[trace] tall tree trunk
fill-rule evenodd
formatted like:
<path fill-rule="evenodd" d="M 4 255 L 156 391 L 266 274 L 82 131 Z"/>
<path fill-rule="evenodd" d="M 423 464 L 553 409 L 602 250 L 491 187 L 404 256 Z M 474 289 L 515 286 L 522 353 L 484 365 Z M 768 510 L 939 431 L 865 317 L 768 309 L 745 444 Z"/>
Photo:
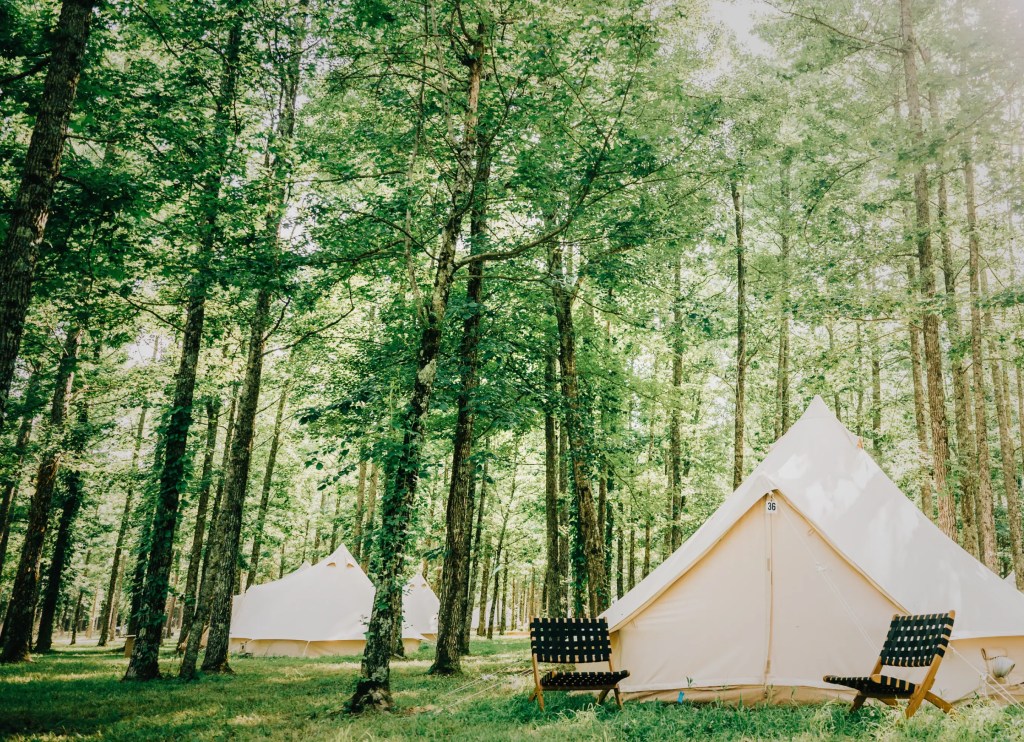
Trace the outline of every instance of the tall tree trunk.
<path fill-rule="evenodd" d="M 18 191 L 13 202 L 6 238 L 0 251 L 0 432 L 4 426 L 5 411 L 30 301 L 36 263 L 43 240 L 53 192 L 59 173 L 70 118 L 83 65 L 95 3 L 91 0 L 63 0 L 55 32 L 44 85 Z"/>
<path fill-rule="evenodd" d="M 468 71 L 463 132 L 455 153 L 456 176 L 452 186 L 448 216 L 441 233 L 433 288 L 429 298 L 421 307 L 421 330 L 413 390 L 403 411 L 400 428 L 403 432 L 401 452 L 388 472 L 388 480 L 381 503 L 382 521 L 389 526 L 379 530 L 371 572 L 377 591 L 367 633 L 367 640 L 360 676 L 349 708 L 356 712 L 370 707 L 389 708 L 391 704 L 390 683 L 391 638 L 401 613 L 404 562 L 421 463 L 424 425 L 435 383 L 444 320 L 456 269 L 456 247 L 465 214 L 472 208 L 473 157 L 476 152 L 479 98 L 485 63 L 487 30 L 481 22 L 476 30 L 471 53 L 466 59 Z"/>
<path fill-rule="evenodd" d="M 476 506 L 476 522 L 473 547 L 473 561 L 470 576 L 468 610 L 465 617 L 465 624 L 463 628 L 463 641 L 462 654 L 468 654 L 470 646 L 470 636 L 472 628 L 472 618 L 477 584 L 481 570 L 481 561 L 483 557 L 483 548 L 482 544 L 484 516 L 486 512 L 488 480 L 488 462 L 485 458 L 479 480 L 479 494 Z"/>
<path fill-rule="evenodd" d="M 999 432 L 1001 464 L 1006 498 L 1006 508 L 1010 539 L 1010 555 L 1018 588 L 1024 588 L 1024 540 L 1020 496 L 1017 480 L 1015 448 L 1015 443 L 1011 433 L 1010 391 L 1004 369 L 1000 360 L 1002 353 L 995 339 L 990 334 L 990 346 L 993 360 L 990 365 L 995 398 L 995 403 Z M 990 313 L 986 312 L 986 323 L 991 333 L 995 332 Z M 986 282 L 983 277 L 982 290 L 987 295 Z"/>
<path fill-rule="evenodd" d="M 3 494 L 0 498 L 0 580 L 2 578 L 9 540 L 12 504 L 17 495 L 27 452 L 39 403 L 39 394 L 42 376 L 41 372 L 37 366 L 33 371 L 26 387 L 21 421 L 15 443 L 11 453 L 14 460 L 2 481 Z"/>
<path fill-rule="evenodd" d="M 933 481 L 929 464 L 930 455 L 929 450 L 926 398 L 922 373 L 920 330 L 917 324 L 919 316 L 915 314 L 908 323 L 915 418 L 915 427 L 917 434 L 921 471 L 920 496 L 922 510 L 933 523 L 936 519 L 932 488 Z M 909 261 L 908 266 L 908 280 L 915 299 L 917 298 L 917 273 L 914 261 Z"/>
<path fill-rule="evenodd" d="M 584 421 L 576 361 L 576 338 L 572 311 L 575 289 L 568 284 L 571 279 L 563 270 L 563 247 L 552 240 L 548 247 L 548 269 L 558 329 L 562 396 L 578 534 L 586 576 L 587 599 L 590 615 L 596 616 L 608 606 L 608 600 L 604 553 L 604 540 L 598 520 L 591 485 L 590 462 L 594 459 L 591 455 L 588 430 Z"/>
<path fill-rule="evenodd" d="M 488 596 L 490 575 L 492 570 L 492 558 L 490 536 L 487 536 L 483 545 L 482 568 L 480 582 L 480 590 L 478 610 L 478 624 L 476 634 L 481 637 L 486 635 L 488 620 L 488 606 L 489 608 Z"/>
<path fill-rule="evenodd" d="M 73 555 L 73 527 L 82 504 L 82 493 L 81 474 L 77 471 L 70 471 L 64 476 L 66 490 L 63 501 L 45 589 L 39 613 L 39 625 L 35 650 L 38 654 L 51 651 L 55 616 L 58 602 L 60 598 L 64 574 Z"/>
<path fill-rule="evenodd" d="M 780 279 L 782 283 L 780 292 L 778 356 L 776 374 L 776 394 L 775 439 L 780 438 L 790 427 L 790 374 L 789 370 L 790 350 L 790 279 L 791 201 L 790 183 L 792 163 L 792 152 L 788 149 L 782 159 L 780 182 L 780 192 L 782 203 L 782 214 L 780 220 Z"/>
<path fill-rule="evenodd" d="M 262 375 L 266 328 L 269 319 L 270 299 L 269 291 L 264 289 L 259 292 L 251 328 L 245 378 L 239 400 L 238 413 L 224 489 L 224 498 L 217 522 L 213 524 L 218 533 L 210 559 L 210 629 L 202 669 L 207 672 L 230 672 L 228 656 L 231 602 L 238 564 L 242 518 L 251 460 L 251 453 Z"/>
<path fill-rule="evenodd" d="M 948 485 L 948 463 L 949 455 L 939 322 L 939 318 L 933 307 L 936 299 L 935 267 L 932 249 L 927 167 L 922 159 L 925 155 L 923 124 L 915 54 L 917 47 L 913 24 L 911 0 L 900 0 L 901 24 L 901 50 L 908 101 L 908 116 L 913 140 L 914 154 L 920 161 L 914 172 L 915 228 L 920 270 L 921 290 L 924 298 L 923 325 L 924 349 L 935 489 L 938 497 L 938 525 L 949 538 L 956 539 L 955 497 Z"/>
<path fill-rule="evenodd" d="M 953 250 L 948 221 L 948 191 L 945 167 L 940 154 L 937 193 L 937 218 L 941 248 L 945 295 L 944 315 L 950 342 L 950 355 L 953 385 L 954 421 L 956 436 L 956 454 L 961 464 L 957 469 L 962 485 L 962 501 L 961 505 L 964 547 L 976 557 L 980 555 L 974 514 L 978 497 L 978 482 L 976 468 L 976 446 L 969 410 L 969 385 L 964 360 L 964 340 L 956 293 L 956 269 L 954 265 Z M 932 89 L 929 93 L 930 106 L 937 130 L 940 123 L 938 105 Z"/>
<path fill-rule="evenodd" d="M 459 352 L 461 374 L 457 416 L 454 436 L 451 483 L 446 506 L 446 542 L 442 573 L 436 656 L 428 674 L 461 674 L 460 653 L 465 616 L 472 606 L 468 592 L 473 503 L 474 464 L 472 457 L 476 411 L 474 397 L 478 384 L 479 344 L 484 306 L 483 287 L 485 261 L 476 261 L 469 264 L 466 294 L 466 306 Z M 487 251 L 487 203 L 490 168 L 486 148 L 481 146 L 473 187 L 473 201 L 470 212 L 470 250 L 474 255 Z"/>
<path fill-rule="evenodd" d="M 213 248 L 218 236 L 218 218 L 222 207 L 221 188 L 230 154 L 231 118 L 238 82 L 243 20 L 239 0 L 233 0 L 230 9 L 230 24 L 223 50 L 223 66 L 214 115 L 214 147 L 215 165 L 207 175 L 202 191 L 202 208 L 204 219 L 202 244 L 197 257 L 200 267 L 190 283 L 180 359 L 165 437 L 163 462 L 153 523 L 153 540 L 147 571 L 137 637 L 125 680 L 150 680 L 160 676 L 158 658 L 177 522 L 181 486 L 184 478 L 188 432 L 191 426 L 193 401 L 205 315 L 207 287 L 212 269 Z"/>
<path fill-rule="evenodd" d="M 746 261 L 744 239 L 744 219 L 742 198 L 737 180 L 730 178 L 730 190 L 733 207 L 736 244 L 737 278 L 737 361 L 735 401 L 734 448 L 733 489 L 737 489 L 744 478 L 745 381 L 747 360 L 746 315 Z"/>
<path fill-rule="evenodd" d="M 133 450 L 129 471 L 124 505 L 114 551 L 108 587 L 104 600 L 101 614 L 98 646 L 106 646 L 110 638 L 110 629 L 112 609 L 114 604 L 124 547 L 130 523 L 138 470 L 138 464 L 149 405 L 148 399 L 143 401 L 135 431 Z"/>
<path fill-rule="evenodd" d="M 563 576 L 559 573 L 562 563 L 560 555 L 558 472 L 558 438 L 556 427 L 555 401 L 557 392 L 556 383 L 556 361 L 553 352 L 548 351 L 545 360 L 545 391 L 546 395 L 544 416 L 545 424 L 545 492 L 546 546 L 545 594 L 547 601 L 545 611 L 548 617 L 560 617 L 565 615 L 560 584 Z"/>
<path fill-rule="evenodd" d="M 376 504 L 379 482 L 379 470 L 375 461 L 370 461 L 370 469 L 369 484 L 367 498 L 368 499 L 364 541 L 362 549 L 362 568 L 367 571 L 373 548 L 374 526 Z"/>
<path fill-rule="evenodd" d="M 64 428 L 84 329 L 76 324 L 68 329 L 57 370 L 46 436 L 47 441 L 38 466 L 35 491 L 31 499 L 22 551 L 0 640 L 3 644 L 0 663 L 28 662 L 41 559 L 56 479 L 64 451 Z"/>
<path fill-rule="evenodd" d="M 990 455 L 987 429 L 982 328 L 980 273 L 980 243 L 977 232 L 974 190 L 974 179 L 973 164 L 967 155 L 964 164 L 964 172 L 969 250 L 969 265 L 971 308 L 971 338 L 973 389 L 978 476 L 977 507 L 979 544 L 982 562 L 994 571 L 998 569 L 995 531 L 994 502 L 991 482 Z"/>
<path fill-rule="evenodd" d="M 681 416 L 683 369 L 683 347 L 684 317 L 682 304 L 682 257 L 681 252 L 676 258 L 674 266 L 674 287 L 673 318 L 671 334 L 672 362 L 672 388 L 670 400 L 669 433 L 669 458 L 668 463 L 671 530 L 671 551 L 678 549 L 681 543 L 681 531 L 680 522 L 683 506 L 681 448 Z"/>
<path fill-rule="evenodd" d="M 195 618 L 198 587 L 203 559 L 203 548 L 206 534 L 207 516 L 212 479 L 221 402 L 219 396 L 211 396 L 206 403 L 207 425 L 206 438 L 197 505 L 195 525 L 189 556 L 185 590 L 183 596 L 182 624 L 178 640 L 178 651 L 183 651 Z"/>
<path fill-rule="evenodd" d="M 363 535 L 363 528 L 365 516 L 366 483 L 367 473 L 366 460 L 361 459 L 358 463 L 358 476 L 356 494 L 356 503 L 352 536 L 352 555 L 357 562 L 361 562 Z"/>
<path fill-rule="evenodd" d="M 252 549 L 249 562 L 250 565 L 246 583 L 246 589 L 255 584 L 266 520 L 272 488 L 273 474 L 278 453 L 284 413 L 288 392 L 288 383 L 286 382 L 282 389 L 276 413 L 271 443 L 262 484 L 262 488 Z M 361 476 L 366 472 L 364 467 Z M 336 548 L 332 545 L 332 551 Z"/>

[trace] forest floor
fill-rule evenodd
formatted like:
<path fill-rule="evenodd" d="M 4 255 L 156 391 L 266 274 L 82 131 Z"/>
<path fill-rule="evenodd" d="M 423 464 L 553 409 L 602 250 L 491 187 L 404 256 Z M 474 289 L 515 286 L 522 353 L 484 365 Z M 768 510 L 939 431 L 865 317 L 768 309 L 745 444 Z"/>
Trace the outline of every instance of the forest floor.
<path fill-rule="evenodd" d="M 622 713 L 610 702 L 598 708 L 590 697 L 549 694 L 546 713 L 529 701 L 528 643 L 524 638 L 475 642 L 463 678 L 436 678 L 425 675 L 433 650 L 427 647 L 393 666 L 392 682 L 397 712 L 350 717 L 342 711 L 359 669 L 359 659 L 233 659 L 234 676 L 207 676 L 189 684 L 174 680 L 130 685 L 120 681 L 128 661 L 117 652 L 90 647 L 62 647 L 28 665 L 0 667 L 0 737 L 18 740 L 81 738 L 121 740 L 188 739 L 373 740 L 408 739 L 461 740 L 727 740 L 1024 740 L 1024 712 L 981 704 L 964 708 L 950 719 L 928 707 L 908 723 L 887 709 L 869 706 L 853 718 L 842 703 L 815 706 L 743 708 L 682 704 L 628 703 Z M 167 674 L 177 671 L 177 660 L 168 653 L 162 666 Z"/>

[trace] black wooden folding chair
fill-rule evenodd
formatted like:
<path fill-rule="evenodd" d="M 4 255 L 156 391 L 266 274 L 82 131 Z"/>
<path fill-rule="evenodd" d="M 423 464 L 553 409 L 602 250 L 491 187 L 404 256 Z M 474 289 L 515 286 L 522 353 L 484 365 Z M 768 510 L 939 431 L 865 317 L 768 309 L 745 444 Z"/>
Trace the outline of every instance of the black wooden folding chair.
<path fill-rule="evenodd" d="M 604 618 L 533 618 L 530 623 L 531 649 L 535 688 L 529 700 L 537 699 L 540 707 L 544 711 L 544 691 L 601 691 L 598 702 L 603 703 L 610 691 L 614 693 L 617 705 L 621 710 L 622 704 L 618 683 L 630 675 L 626 670 L 615 671 L 612 665 L 610 640 L 607 622 Z M 538 663 L 560 664 L 608 662 L 608 671 L 578 671 L 552 670 L 541 676 Z"/>
<path fill-rule="evenodd" d="M 858 691 L 851 708 L 851 713 L 857 711 L 868 698 L 875 698 L 888 705 L 898 708 L 897 699 L 909 699 L 905 713 L 909 719 L 926 699 L 946 713 L 952 712 L 952 705 L 930 692 L 950 639 L 956 611 L 945 613 L 904 616 L 894 615 L 881 653 L 870 676 L 862 677 L 851 677 L 827 675 L 823 678 L 825 682 L 852 688 Z M 927 667 L 926 675 L 919 683 L 880 674 L 885 666 L 894 667 Z"/>

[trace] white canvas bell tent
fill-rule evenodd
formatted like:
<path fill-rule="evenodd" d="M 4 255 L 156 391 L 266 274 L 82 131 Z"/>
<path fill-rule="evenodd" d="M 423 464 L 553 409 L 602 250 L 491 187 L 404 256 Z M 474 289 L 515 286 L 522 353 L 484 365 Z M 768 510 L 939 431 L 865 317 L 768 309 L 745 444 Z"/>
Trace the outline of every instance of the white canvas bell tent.
<path fill-rule="evenodd" d="M 417 572 L 407 583 L 403 592 L 403 600 L 404 620 L 425 638 L 430 641 L 436 641 L 438 628 L 438 616 L 440 605 L 439 599 L 421 573 Z"/>
<path fill-rule="evenodd" d="M 249 588 L 245 593 L 234 597 L 230 634 L 230 651 L 250 653 L 257 656 L 303 656 L 354 655 L 363 653 L 367 627 L 373 603 L 375 587 L 343 544 L 328 557 L 313 565 L 304 564 L 281 579 Z M 414 651 L 424 637 L 405 620 L 401 639 L 407 652 Z"/>
<path fill-rule="evenodd" d="M 765 459 L 694 535 L 645 579 L 603 613 L 609 622 L 615 665 L 632 673 L 620 686 L 628 697 L 701 700 L 786 703 L 852 698 L 852 691 L 824 683 L 822 675 L 869 675 L 894 613 L 936 613 L 956 609 L 955 632 L 932 691 L 951 702 L 979 694 L 1005 700 L 1022 694 L 1021 681 L 1024 668 L 1024 596 L 945 536 L 895 485 L 818 397 L 801 418 L 774 446 Z M 999 681 L 987 674 L 982 650 L 1010 657 L 1017 670 Z M 886 668 L 888 674 L 914 679 L 921 671 Z"/>

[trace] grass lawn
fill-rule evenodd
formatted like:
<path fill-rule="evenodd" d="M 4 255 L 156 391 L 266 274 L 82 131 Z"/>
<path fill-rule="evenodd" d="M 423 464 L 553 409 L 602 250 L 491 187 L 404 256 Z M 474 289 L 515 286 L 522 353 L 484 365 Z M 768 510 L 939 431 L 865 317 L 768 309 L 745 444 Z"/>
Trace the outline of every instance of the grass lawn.
<path fill-rule="evenodd" d="M 528 668 L 528 642 L 522 638 L 476 643 L 463 678 L 433 678 L 425 675 L 433 649 L 424 648 L 407 660 L 393 663 L 392 684 L 398 708 L 394 713 L 351 717 L 341 712 L 359 668 L 358 659 L 234 659 L 234 677 L 204 677 L 190 684 L 172 680 L 143 684 L 120 683 L 127 661 L 115 652 L 88 648 L 63 648 L 26 666 L 0 666 L 0 737 L 21 740 L 72 737 L 100 739 L 229 739 L 338 740 L 426 739 L 449 740 L 659 740 L 682 739 L 737 740 L 1024 740 L 1024 712 L 981 704 L 962 708 L 955 718 L 947 718 L 929 707 L 907 723 L 888 709 L 870 706 L 851 719 L 843 705 L 743 708 L 629 702 L 621 713 L 610 703 L 597 709 L 590 697 L 550 694 L 546 714 L 527 701 L 531 678 L 517 673 Z M 163 665 L 165 673 L 176 673 L 177 660 L 168 654 Z"/>

